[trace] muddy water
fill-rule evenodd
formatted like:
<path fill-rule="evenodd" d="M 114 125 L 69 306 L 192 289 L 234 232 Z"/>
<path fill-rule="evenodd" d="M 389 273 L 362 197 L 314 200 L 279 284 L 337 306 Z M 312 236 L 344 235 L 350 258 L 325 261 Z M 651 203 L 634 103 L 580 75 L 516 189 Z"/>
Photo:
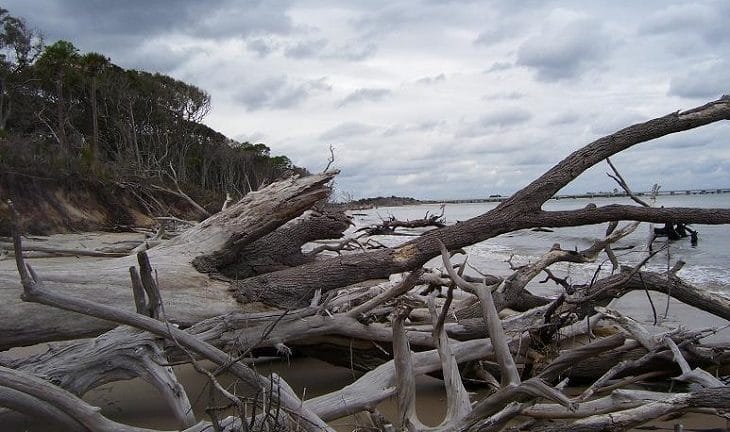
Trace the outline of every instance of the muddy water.
<path fill-rule="evenodd" d="M 177 426 L 170 410 L 163 401 L 154 387 L 140 379 L 106 384 L 89 392 L 83 399 L 93 405 L 100 407 L 103 415 L 113 420 L 130 425 L 166 430 L 174 430 Z M 305 358 L 298 358 L 287 361 L 275 361 L 253 366 L 262 374 L 277 373 L 292 386 L 299 396 L 306 399 L 337 390 L 359 378 L 362 374 L 340 367 L 334 367 L 317 360 Z M 174 368 L 179 381 L 186 389 L 198 419 L 207 419 L 206 410 L 209 406 L 219 406 L 223 403 L 218 398 L 212 403 L 210 388 L 206 377 L 194 370 L 191 366 L 183 365 Z M 429 377 L 420 377 L 417 383 L 419 397 L 417 408 L 420 417 L 426 424 L 435 425 L 439 423 L 445 414 L 443 387 L 440 380 Z M 0 425 L 0 431 L 49 431 L 49 425 L 26 420 L 15 424 Z M 349 416 L 330 423 L 339 431 L 349 431 L 368 425 L 367 420 L 360 416 Z M 235 387 L 238 394 L 254 395 L 254 391 L 238 384 L 229 376 L 221 376 L 220 383 L 228 388 Z M 396 411 L 394 400 L 386 400 L 377 407 L 387 418 L 394 418 Z M 41 349 L 40 348 L 13 350 L 13 355 L 20 355 Z M 212 370 L 212 363 L 203 362 L 202 365 Z"/>
<path fill-rule="evenodd" d="M 176 430 L 176 424 L 169 409 L 157 395 L 157 391 L 150 385 L 139 379 L 105 385 L 92 391 L 84 397 L 86 401 L 101 408 L 104 415 L 113 420 L 130 425 L 166 430 Z M 301 358 L 288 361 L 277 361 L 255 366 L 258 371 L 264 374 L 275 372 L 288 382 L 297 393 L 305 399 L 335 391 L 359 378 L 360 374 L 344 368 L 331 366 L 317 360 Z M 440 380 L 429 377 L 420 377 L 417 383 L 417 409 L 420 420 L 429 425 L 438 425 L 445 414 L 445 394 Z M 180 381 L 187 390 L 198 419 L 207 418 L 205 408 L 218 403 L 211 403 L 211 393 L 206 378 L 189 366 L 178 366 L 174 368 Z M 678 420 L 652 422 L 649 430 L 674 430 L 674 425 L 681 422 L 687 430 L 707 429 L 724 430 L 730 425 L 724 420 L 710 415 L 690 414 Z M 362 416 L 351 416 L 331 422 L 337 431 L 346 432 L 369 426 L 367 419 Z M 45 424 L 27 421 L 20 424 L 0 425 L 0 430 L 4 432 L 24 431 L 43 432 L 55 429 Z M 378 404 L 378 409 L 389 419 L 394 419 L 396 414 L 396 404 L 393 398 Z M 223 376 L 220 381 L 224 386 L 231 387 L 236 385 L 232 378 Z M 239 386 L 235 389 L 240 393 L 245 393 L 246 389 Z M 635 431 L 648 430 L 641 427 Z M 478 398 L 478 394 L 471 399 Z"/>

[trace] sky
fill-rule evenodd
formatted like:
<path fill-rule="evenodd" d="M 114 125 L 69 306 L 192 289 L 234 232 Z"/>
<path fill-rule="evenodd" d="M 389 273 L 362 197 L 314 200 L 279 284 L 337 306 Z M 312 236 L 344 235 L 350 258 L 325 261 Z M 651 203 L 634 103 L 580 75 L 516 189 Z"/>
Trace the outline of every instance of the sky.
<path fill-rule="evenodd" d="M 167 74 L 202 88 L 211 95 L 212 107 L 204 123 L 234 139 L 268 144 L 274 154 L 285 154 L 296 164 L 317 173 L 326 167 L 332 145 L 335 157 L 333 167 L 342 170 L 336 181 L 336 199 L 397 195 L 426 199 L 463 199 L 515 192 L 578 148 L 628 125 L 707 103 L 730 91 L 730 0 L 567 1 L 391 0 L 345 1 L 307 0 L 5 0 L 2 6 L 43 33 L 47 44 L 63 38 L 74 43 L 82 52 L 99 51 L 120 66 Z M 612 159 L 634 190 L 649 190 L 656 182 L 666 189 L 730 187 L 730 121 L 643 143 Z M 602 162 L 564 189 L 564 193 L 613 190 L 617 186 L 607 175 L 609 167 Z"/>

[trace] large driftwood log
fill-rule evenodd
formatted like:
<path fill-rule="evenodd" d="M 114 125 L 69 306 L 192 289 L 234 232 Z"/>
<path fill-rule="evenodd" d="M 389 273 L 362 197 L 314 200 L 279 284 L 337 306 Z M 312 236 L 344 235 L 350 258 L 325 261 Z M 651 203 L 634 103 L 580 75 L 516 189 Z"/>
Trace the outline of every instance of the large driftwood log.
<path fill-rule="evenodd" d="M 439 254 L 438 241 L 443 242 L 449 250 L 453 250 L 491 238 L 501 234 L 527 228 L 576 226 L 621 220 L 715 224 L 730 224 L 730 209 L 649 208 L 623 205 L 593 207 L 572 211 L 545 211 L 540 208 L 552 196 L 586 170 L 609 157 L 642 142 L 716 122 L 730 119 L 730 97 L 725 96 L 718 100 L 688 111 L 673 113 L 647 122 L 634 125 L 595 141 L 570 155 L 540 177 L 489 212 L 466 221 L 429 232 L 396 248 L 338 257 L 289 270 L 285 270 L 247 279 L 236 284 L 237 297 L 241 302 L 258 301 L 285 307 L 300 306 L 309 300 L 317 289 L 327 291 L 376 277 L 386 277 L 391 274 L 415 269 Z M 318 278 L 310 278 L 313 273 Z"/>
<path fill-rule="evenodd" d="M 221 266 L 211 263 L 207 263 L 209 270 L 222 273 L 234 279 L 242 279 L 257 275 L 294 267 L 313 261 L 316 257 L 302 253 L 302 246 L 315 240 L 340 238 L 350 225 L 350 219 L 343 213 L 313 211 L 291 221 L 243 248 L 235 261 L 227 265 Z M 203 269 L 198 265 L 198 271 Z"/>
<path fill-rule="evenodd" d="M 234 205 L 193 227 L 182 234 L 149 250 L 148 254 L 156 268 L 168 318 L 173 322 L 188 326 L 205 319 L 241 309 L 229 292 L 230 283 L 197 271 L 192 262 L 203 257 L 215 257 L 221 262 L 234 263 L 239 253 L 252 243 L 311 208 L 315 203 L 328 196 L 330 189 L 328 185 L 335 173 L 328 173 L 302 178 L 284 180 L 247 195 Z M 0 274 L 0 349 L 48 341 L 97 335 L 115 326 L 113 323 L 21 302 L 17 272 L 9 265 Z M 133 308 L 128 269 L 136 264 L 136 257 L 130 256 L 108 260 L 84 261 L 81 268 L 65 263 L 59 264 L 43 260 L 36 264 L 38 272 L 43 275 L 47 286 L 54 291 L 84 298 L 93 298 L 107 304 Z"/>

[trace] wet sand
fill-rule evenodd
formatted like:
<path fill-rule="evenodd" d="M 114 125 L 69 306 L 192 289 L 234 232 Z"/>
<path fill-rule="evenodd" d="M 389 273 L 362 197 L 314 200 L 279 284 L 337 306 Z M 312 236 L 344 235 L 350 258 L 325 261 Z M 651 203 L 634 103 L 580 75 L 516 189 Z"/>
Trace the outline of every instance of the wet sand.
<path fill-rule="evenodd" d="M 90 392 L 83 398 L 88 402 L 100 407 L 104 415 L 111 419 L 130 425 L 167 430 L 173 430 L 177 427 L 168 408 L 160 398 L 156 397 L 156 389 L 139 379 L 105 385 Z M 283 361 L 257 366 L 261 373 L 275 372 L 281 375 L 299 395 L 307 398 L 331 392 L 354 381 L 360 375 L 344 368 L 334 367 L 314 359 L 300 358 L 287 363 Z M 429 377 L 420 377 L 417 388 L 418 396 L 417 407 L 419 418 L 428 425 L 437 425 L 445 414 L 445 394 L 440 380 Z M 179 366 L 175 368 L 179 381 L 186 387 L 198 419 L 206 418 L 205 409 L 209 404 L 210 393 L 205 378 L 188 366 Z M 726 420 L 713 416 L 692 413 L 675 420 L 655 421 L 634 430 L 674 431 L 674 424 L 682 424 L 686 430 L 724 430 L 729 426 Z M 350 416 L 330 423 L 339 431 L 346 432 L 368 425 L 363 416 Z M 42 432 L 50 430 L 48 425 L 27 422 L 20 424 L 3 426 L 1 430 L 9 432 L 21 431 Z M 394 419 L 396 412 L 396 404 L 393 398 L 380 403 L 378 408 L 388 419 Z M 221 384 L 232 385 L 231 377 L 222 377 Z"/>

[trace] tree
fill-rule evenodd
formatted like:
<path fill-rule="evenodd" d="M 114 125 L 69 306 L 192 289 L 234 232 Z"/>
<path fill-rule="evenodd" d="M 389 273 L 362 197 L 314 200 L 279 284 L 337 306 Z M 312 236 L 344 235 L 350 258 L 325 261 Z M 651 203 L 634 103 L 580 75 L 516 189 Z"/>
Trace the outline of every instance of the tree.
<path fill-rule="evenodd" d="M 68 87 L 66 81 L 71 79 L 79 60 L 79 56 L 78 49 L 70 42 L 64 40 L 60 40 L 55 43 L 46 47 L 36 63 L 36 68 L 41 76 L 52 81 L 55 87 L 56 121 L 56 137 L 63 152 L 69 152 L 69 145 L 66 131 L 67 115 L 67 111 L 66 100 L 64 92 Z"/>
<path fill-rule="evenodd" d="M 98 110 L 97 97 L 99 76 L 103 73 L 105 68 L 109 66 L 109 59 L 101 54 L 92 52 L 84 54 L 80 60 L 84 72 L 89 81 L 90 86 L 89 90 L 91 110 L 92 126 L 92 136 L 90 141 L 90 145 L 88 149 L 92 168 L 95 168 L 98 162 L 99 140 Z"/>
<path fill-rule="evenodd" d="M 6 123 L 12 112 L 12 104 L 15 93 L 22 84 L 21 77 L 29 65 L 31 65 L 42 49 L 42 40 L 37 33 L 28 28 L 24 20 L 11 16 L 7 10 L 0 8 L 0 24 L 1 28 L 0 39 L 0 131 L 4 133 L 6 129 Z"/>

